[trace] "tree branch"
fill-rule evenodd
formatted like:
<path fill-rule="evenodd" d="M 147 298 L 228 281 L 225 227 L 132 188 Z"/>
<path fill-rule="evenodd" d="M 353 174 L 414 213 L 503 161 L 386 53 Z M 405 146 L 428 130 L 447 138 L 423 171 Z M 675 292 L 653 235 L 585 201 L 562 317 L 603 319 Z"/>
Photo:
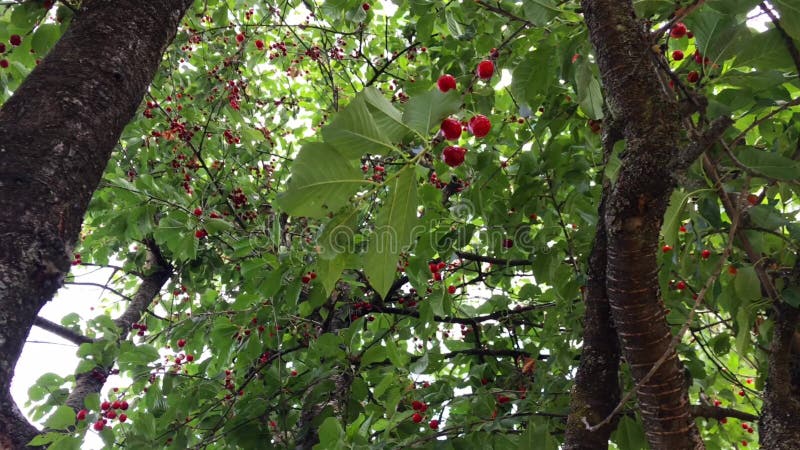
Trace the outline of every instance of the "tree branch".
<path fill-rule="evenodd" d="M 42 317 L 37 317 L 34 323 L 34 325 L 42 329 L 50 332 L 54 334 L 78 345 L 85 343 L 92 343 L 94 340 L 82 334 L 76 332 L 59 324 L 48 320 Z"/>

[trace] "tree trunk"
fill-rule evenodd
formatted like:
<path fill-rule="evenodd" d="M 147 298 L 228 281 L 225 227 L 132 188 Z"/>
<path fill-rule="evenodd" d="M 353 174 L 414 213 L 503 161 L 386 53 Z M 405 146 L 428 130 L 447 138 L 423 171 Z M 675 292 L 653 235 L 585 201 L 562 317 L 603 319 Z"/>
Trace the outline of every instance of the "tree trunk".
<path fill-rule="evenodd" d="M 598 220 L 595 239 L 589 259 L 588 279 L 586 288 L 583 339 L 580 364 L 576 374 L 574 387 L 571 394 L 570 408 L 565 435 L 565 450 L 590 450 L 607 449 L 610 436 L 617 424 L 618 417 L 595 431 L 588 430 L 586 423 L 598 424 L 612 413 L 620 398 L 620 388 L 618 374 L 620 355 L 619 343 L 612 321 L 610 307 L 606 290 L 606 254 L 607 238 L 604 220 Z M 605 184 L 599 210 L 599 218 L 604 216 L 606 197 L 608 193 L 608 183 Z"/>
<path fill-rule="evenodd" d="M 0 356 L 0 448 L 22 448 L 36 431 L 18 412 L 8 392 L 15 365 L 31 327 L 40 309 L 56 292 L 70 266 L 71 253 L 89 201 L 102 175 L 112 151 L 124 127 L 132 117 L 159 65 L 164 50 L 174 37 L 178 23 L 193 0 L 134 1 L 85 0 L 66 33 L 0 110 Z"/>
<path fill-rule="evenodd" d="M 793 347 L 797 326 L 800 321 L 800 310 L 785 304 L 776 304 L 778 314 L 775 321 L 769 360 L 769 373 L 764 392 L 762 412 L 759 424 L 759 433 L 761 448 L 772 450 L 785 450 L 796 449 L 800 440 L 800 370 L 800 357 Z"/>
<path fill-rule="evenodd" d="M 625 152 L 621 155 L 622 166 L 609 196 L 604 218 L 607 234 L 607 266 L 606 287 L 613 318 L 625 357 L 637 385 L 662 356 L 666 358 L 650 380 L 640 385 L 637 392 L 647 438 L 652 449 L 701 449 L 703 445 L 691 414 L 682 366 L 674 350 L 669 350 L 672 336 L 665 320 L 665 309 L 660 299 L 657 258 L 660 228 L 670 195 L 676 183 L 675 175 L 682 135 L 680 118 L 674 101 L 666 96 L 660 83 L 646 28 L 636 17 L 631 0 L 582 0 L 582 6 L 600 71 L 611 118 L 622 126 L 622 135 L 626 142 Z"/>

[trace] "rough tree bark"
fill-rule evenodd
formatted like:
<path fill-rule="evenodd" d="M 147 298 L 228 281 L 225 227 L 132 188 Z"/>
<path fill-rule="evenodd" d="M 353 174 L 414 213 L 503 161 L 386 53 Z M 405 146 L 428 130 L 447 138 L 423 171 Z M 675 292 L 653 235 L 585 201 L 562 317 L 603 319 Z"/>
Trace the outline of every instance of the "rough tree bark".
<path fill-rule="evenodd" d="M 660 299 L 657 258 L 660 228 L 670 195 L 676 184 L 676 177 L 710 145 L 714 142 L 729 124 L 729 120 L 718 121 L 709 128 L 708 134 L 687 146 L 681 126 L 681 118 L 675 101 L 666 95 L 658 77 L 658 71 L 647 30 L 635 14 L 631 0 L 582 0 L 582 8 L 599 67 L 611 121 L 621 124 L 620 132 L 625 142 L 625 151 L 621 154 L 622 166 L 607 199 L 604 220 L 607 234 L 606 289 L 623 354 L 637 383 L 638 402 L 648 441 L 652 449 L 702 449 L 703 445 L 691 413 L 682 365 L 671 346 L 672 336 L 665 320 L 665 309 Z M 639 383 L 662 357 L 663 361 L 649 381 Z"/>
<path fill-rule="evenodd" d="M 88 204 L 123 128 L 132 117 L 158 67 L 164 50 L 174 37 L 180 19 L 193 0 L 142 1 L 138 0 L 85 0 L 66 33 L 0 110 L 0 356 L 0 448 L 23 448 L 36 431 L 20 414 L 9 393 L 13 371 L 29 331 L 39 311 L 61 285 Z"/>
<path fill-rule="evenodd" d="M 770 351 L 768 376 L 763 396 L 762 413 L 759 422 L 759 440 L 762 448 L 772 450 L 785 450 L 796 449 L 800 440 L 800 375 L 800 356 L 796 351 L 794 343 L 797 327 L 800 322 L 800 310 L 785 304 L 776 304 L 777 313 Z"/>
<path fill-rule="evenodd" d="M 565 434 L 565 450 L 596 450 L 608 448 L 608 441 L 618 422 L 618 416 L 594 432 L 588 429 L 584 423 L 594 424 L 599 423 L 612 413 L 620 398 L 620 388 L 618 375 L 620 358 L 619 342 L 613 324 L 606 288 L 607 233 L 604 220 L 598 220 L 595 238 L 588 263 L 588 278 L 586 287 L 583 338 L 580 364 L 576 374 L 574 387 L 571 396 L 570 407 Z M 604 128 L 603 143 L 606 163 L 614 145 L 619 138 L 616 128 L 608 125 Z M 611 183 L 606 179 L 603 183 L 603 192 L 598 211 L 599 217 L 603 218 Z"/>

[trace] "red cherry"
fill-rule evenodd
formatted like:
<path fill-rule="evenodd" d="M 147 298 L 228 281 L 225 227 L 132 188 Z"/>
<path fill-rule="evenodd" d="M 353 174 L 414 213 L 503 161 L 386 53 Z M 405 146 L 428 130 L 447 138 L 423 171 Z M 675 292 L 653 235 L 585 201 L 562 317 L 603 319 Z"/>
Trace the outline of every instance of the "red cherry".
<path fill-rule="evenodd" d="M 200 229 L 195 232 L 195 236 L 197 239 L 201 239 L 208 236 L 208 234 L 206 230 L 204 229 Z"/>
<path fill-rule="evenodd" d="M 76 419 L 79 421 L 81 421 L 85 420 L 88 413 L 89 412 L 85 409 L 81 409 L 76 415 Z"/>
<path fill-rule="evenodd" d="M 696 71 L 690 71 L 687 75 L 687 81 L 690 83 L 695 83 L 699 81 L 700 76 L 698 72 Z"/>
<path fill-rule="evenodd" d="M 186 360 L 187 362 L 191 362 L 194 361 L 194 356 L 191 354 L 187 354 L 186 356 Z"/>
<path fill-rule="evenodd" d="M 479 114 L 472 117 L 469 121 L 468 128 L 470 132 L 477 138 L 481 138 L 485 136 L 490 132 L 491 128 L 491 123 L 489 119 L 485 116 Z"/>
<path fill-rule="evenodd" d="M 119 415 L 118 420 L 121 422 L 125 422 L 127 419 L 127 415 L 123 413 Z"/>
<path fill-rule="evenodd" d="M 194 215 L 200 217 L 198 216 L 202 216 L 203 213 L 202 208 L 198 207 L 196 207 L 193 212 Z"/>
<path fill-rule="evenodd" d="M 711 255 L 711 251 L 707 249 L 703 249 L 701 253 L 701 258 L 704 259 L 708 259 Z"/>
<path fill-rule="evenodd" d="M 757 195 L 753 194 L 749 194 L 747 197 L 747 202 L 751 205 L 757 205 L 759 202 L 759 198 Z"/>
<path fill-rule="evenodd" d="M 111 403 L 107 401 L 105 401 L 101 403 L 101 410 L 107 410 L 111 407 Z"/>
<path fill-rule="evenodd" d="M 508 403 L 511 399 L 510 398 L 502 394 L 497 397 L 497 402 L 500 404 Z"/>
<path fill-rule="evenodd" d="M 676 289 L 678 290 L 682 290 L 686 289 L 686 283 L 683 281 L 678 281 L 675 286 Z"/>
<path fill-rule="evenodd" d="M 458 140 L 461 135 L 462 131 L 462 127 L 459 121 L 452 118 L 448 118 L 443 120 L 440 127 L 441 130 L 446 139 L 455 141 Z"/>
<path fill-rule="evenodd" d="M 733 267 L 732 265 L 728 267 L 728 273 L 732 275 L 736 275 L 738 271 L 738 270 L 734 265 Z"/>
<path fill-rule="evenodd" d="M 514 244 L 513 240 L 511 239 L 504 239 L 502 243 L 503 248 L 512 248 Z"/>
<path fill-rule="evenodd" d="M 255 41 L 255 45 L 258 50 L 262 50 L 263 49 L 265 45 L 263 40 L 259 39 L 258 39 Z"/>
<path fill-rule="evenodd" d="M 747 423 L 742 423 L 741 425 L 743 429 L 747 430 L 749 427 Z"/>
<path fill-rule="evenodd" d="M 748 445 L 748 441 L 744 440 L 743 441 L 742 439 L 741 444 L 743 447 L 747 447 Z"/>
<path fill-rule="evenodd" d="M 93 425 L 94 430 L 98 431 L 102 431 L 104 429 L 105 425 L 105 423 L 101 420 L 97 420 Z"/>
<path fill-rule="evenodd" d="M 672 52 L 672 59 L 675 61 L 679 61 L 683 59 L 684 58 L 684 54 L 683 51 L 679 50 L 676 50 Z"/>
<path fill-rule="evenodd" d="M 753 380 L 751 378 L 747 378 L 749 379 L 746 379 L 746 383 L 748 384 L 752 384 Z"/>
<path fill-rule="evenodd" d="M 183 348 L 186 344 L 186 340 L 181 338 L 177 342 L 177 344 L 179 348 Z"/>
<path fill-rule="evenodd" d="M 687 230 L 685 226 L 683 225 L 682 224 L 679 228 L 679 232 L 683 233 L 687 232 Z"/>
<path fill-rule="evenodd" d="M 317 276 L 316 272 L 312 272 L 314 271 L 308 273 L 309 277 L 313 280 L 317 278 Z"/>
<path fill-rule="evenodd" d="M 456 79 L 452 75 L 446 74 L 439 77 L 437 81 L 437 85 L 439 90 L 444 93 L 452 89 L 457 89 Z"/>
<path fill-rule="evenodd" d="M 15 34 L 10 36 L 9 41 L 12 46 L 20 46 L 22 41 L 21 36 Z"/>
<path fill-rule="evenodd" d="M 303 275 L 301 278 L 302 283 L 306 284 L 310 283 L 311 279 L 311 277 L 307 275 Z"/>
<path fill-rule="evenodd" d="M 673 26 L 670 31 L 670 36 L 673 38 L 678 39 L 684 37 L 687 33 L 687 29 L 686 27 L 683 23 L 679 22 L 674 25 Z"/>
<path fill-rule="evenodd" d="M 744 390 L 740 390 L 738 393 L 738 395 L 743 397 L 745 396 L 745 392 Z"/>
<path fill-rule="evenodd" d="M 369 11 L 371 7 L 368 3 L 363 3 L 362 5 L 362 9 L 365 11 Z"/>
<path fill-rule="evenodd" d="M 416 400 L 412 401 L 412 409 L 416 411 L 417 411 L 421 410 L 424 405 L 424 403 L 420 401 Z"/>
<path fill-rule="evenodd" d="M 429 425 L 432 430 L 438 430 L 439 425 L 439 421 L 434 419 L 430 421 Z"/>
<path fill-rule="evenodd" d="M 418 413 L 414 413 L 412 417 L 413 422 L 415 423 L 419 423 L 422 421 L 423 417 L 422 415 Z"/>
<path fill-rule="evenodd" d="M 0 53 L 4 53 L 6 51 L 6 47 L 5 44 L 1 43 L 0 44 Z"/>
<path fill-rule="evenodd" d="M 665 245 L 662 247 L 662 251 L 663 253 L 667 253 L 671 251 L 672 249 L 673 248 L 669 245 Z"/>
<path fill-rule="evenodd" d="M 437 272 L 433 274 L 434 276 L 434 280 L 437 281 L 442 281 L 442 274 L 439 272 Z"/>
<path fill-rule="evenodd" d="M 0 68 L 8 68 L 9 66 L 9 61 L 6 59 L 1 59 L 0 62 Z"/>
<path fill-rule="evenodd" d="M 119 409 L 121 405 L 121 403 L 120 402 L 115 400 L 112 404 L 111 407 L 113 409 Z"/>
<path fill-rule="evenodd" d="M 296 377 L 298 374 L 297 370 L 292 370 L 291 372 L 291 376 L 294 377 Z"/>
<path fill-rule="evenodd" d="M 443 151 L 443 157 L 444 161 L 448 166 L 453 167 L 457 167 L 461 165 L 464 161 L 466 152 L 466 149 L 456 146 L 447 146 Z"/>
<path fill-rule="evenodd" d="M 117 413 L 113 410 L 111 410 L 106 413 L 106 417 L 109 419 L 113 419 L 116 418 Z"/>
<path fill-rule="evenodd" d="M 479 63 L 476 70 L 477 76 L 481 79 L 486 80 L 490 79 L 493 75 L 495 67 L 493 62 L 490 60 L 484 60 Z"/>
<path fill-rule="evenodd" d="M 242 33 L 240 33 L 236 35 L 236 38 L 235 38 L 238 43 L 242 43 L 244 41 L 245 37 L 246 36 Z"/>
<path fill-rule="evenodd" d="M 457 290 L 456 286 L 455 286 L 452 285 L 448 287 L 448 293 L 451 294 L 455 294 Z"/>

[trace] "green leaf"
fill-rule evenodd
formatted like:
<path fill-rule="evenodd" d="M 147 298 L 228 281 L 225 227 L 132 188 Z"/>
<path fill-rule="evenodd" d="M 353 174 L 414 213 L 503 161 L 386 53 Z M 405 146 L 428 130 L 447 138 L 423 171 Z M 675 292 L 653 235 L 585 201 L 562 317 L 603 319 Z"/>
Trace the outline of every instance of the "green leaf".
<path fill-rule="evenodd" d="M 34 437 L 27 445 L 36 447 L 40 446 L 44 446 L 47 444 L 49 444 L 61 439 L 64 438 L 65 434 L 56 432 L 49 432 L 47 433 L 39 434 Z"/>
<path fill-rule="evenodd" d="M 671 194 L 669 205 L 665 213 L 664 220 L 662 225 L 661 232 L 666 244 L 675 247 L 678 245 L 678 232 L 682 219 L 683 210 L 689 197 L 688 193 L 678 189 Z"/>
<path fill-rule="evenodd" d="M 736 346 L 736 350 L 738 354 L 744 356 L 751 343 L 750 332 L 752 326 L 751 317 L 752 315 L 748 309 L 749 308 L 739 308 L 736 315 L 736 324 L 738 329 L 735 342 Z"/>
<path fill-rule="evenodd" d="M 53 414 L 44 422 L 47 428 L 58 430 L 64 430 L 71 426 L 75 425 L 76 418 L 74 410 L 70 407 L 62 404 L 61 406 L 57 407 Z"/>
<path fill-rule="evenodd" d="M 337 282 L 341 276 L 346 264 L 347 254 L 340 254 L 336 257 L 331 259 L 326 259 L 320 258 L 317 262 L 317 269 L 318 279 L 327 293 L 331 294 Z"/>
<path fill-rule="evenodd" d="M 746 266 L 739 269 L 735 277 L 734 284 L 735 292 L 737 296 L 741 301 L 743 306 L 761 299 L 761 285 L 755 270 L 752 266 Z"/>
<path fill-rule="evenodd" d="M 399 141 L 412 131 L 403 123 L 402 117 L 402 113 L 397 109 L 374 87 L 368 87 L 360 94 L 366 103 L 371 114 L 380 133 L 393 143 Z"/>
<path fill-rule="evenodd" d="M 535 105 L 540 101 L 539 96 L 545 94 L 548 90 L 552 76 L 556 73 L 555 62 L 555 53 L 553 47 L 542 42 L 532 53 L 519 61 L 513 71 L 510 89 L 517 97 L 522 99 L 530 105 Z"/>
<path fill-rule="evenodd" d="M 365 272 L 371 284 L 381 296 L 386 296 L 395 278 L 400 253 L 411 244 L 417 220 L 417 181 L 413 168 L 407 168 L 400 171 L 394 179 L 389 182 L 389 192 L 379 210 L 374 229 L 364 261 Z"/>
<path fill-rule="evenodd" d="M 226 220 L 213 218 L 204 219 L 203 226 L 210 234 L 215 234 L 221 231 L 229 231 L 233 229 L 233 225 Z"/>
<path fill-rule="evenodd" d="M 355 253 L 356 237 L 359 233 L 357 225 L 357 220 L 359 212 L 356 208 L 347 208 L 336 215 L 326 224 L 317 242 L 319 249 L 319 256 L 323 259 L 332 259 L 343 253 Z"/>
<path fill-rule="evenodd" d="M 409 369 L 411 373 L 418 374 L 422 374 L 428 366 L 429 362 L 428 354 L 426 351 L 421 357 L 416 360 L 411 364 Z"/>
<path fill-rule="evenodd" d="M 314 450 L 334 449 L 339 447 L 339 444 L 342 439 L 344 432 L 337 418 L 333 417 L 327 417 L 319 427 L 319 437 L 320 443 L 313 447 Z"/>
<path fill-rule="evenodd" d="M 295 216 L 306 216 L 316 218 L 320 218 L 339 209 L 346 204 L 350 198 L 365 182 L 359 169 L 346 159 L 332 146 L 324 143 L 312 142 L 304 145 L 293 162 L 291 176 L 286 191 L 280 194 L 278 198 L 279 205 L 288 213 Z"/>
<path fill-rule="evenodd" d="M 347 159 L 357 159 L 367 153 L 386 153 L 392 151 L 394 147 L 383 132 L 379 129 L 368 108 L 363 95 L 359 94 L 350 104 L 337 114 L 333 122 L 322 129 L 322 135 L 326 143 L 334 147 Z"/>
<path fill-rule="evenodd" d="M 800 163 L 776 153 L 762 151 L 749 147 L 742 147 L 736 154 L 737 159 L 743 164 L 762 174 L 775 179 L 789 181 L 800 177 Z"/>
<path fill-rule="evenodd" d="M 742 25 L 732 16 L 712 10 L 704 10 L 702 14 L 693 14 L 686 18 L 685 23 L 695 35 L 695 44 L 704 57 L 708 57 L 711 61 L 719 63 L 731 57 L 738 48 L 739 42 L 746 39 L 750 34 L 746 26 Z"/>
<path fill-rule="evenodd" d="M 641 424 L 635 420 L 627 416 L 621 417 L 621 419 L 616 429 L 612 435 L 611 440 L 616 443 L 618 448 L 623 449 L 638 450 L 648 448 L 643 428 Z"/>
<path fill-rule="evenodd" d="M 578 102 L 584 114 L 591 119 L 597 120 L 603 118 L 603 99 L 600 84 L 598 80 L 594 75 L 588 63 L 581 63 L 578 68 L 575 75 L 578 97 Z"/>
<path fill-rule="evenodd" d="M 524 2 L 524 16 L 538 27 L 544 26 L 552 19 L 562 11 L 556 8 L 553 0 L 528 0 Z"/>
<path fill-rule="evenodd" d="M 796 41 L 800 41 L 800 4 L 795 0 L 771 0 L 772 5 L 776 7 L 780 15 L 780 22 L 784 30 Z"/>
<path fill-rule="evenodd" d="M 33 35 L 31 43 L 31 48 L 38 54 L 42 56 L 47 54 L 50 49 L 58 40 L 61 34 L 60 27 L 54 24 L 43 24 L 37 27 Z"/>
<path fill-rule="evenodd" d="M 796 308 L 800 306 L 800 288 L 792 286 L 782 291 L 781 295 L 784 301 L 788 304 Z"/>
<path fill-rule="evenodd" d="M 772 230 L 789 224 L 789 221 L 777 210 L 773 207 L 768 205 L 755 205 L 747 210 L 747 213 L 753 223 L 758 226 L 765 229 Z"/>
<path fill-rule="evenodd" d="M 450 33 L 454 38 L 458 39 L 462 37 L 464 33 L 463 27 L 461 25 L 457 20 L 451 8 L 445 11 L 445 16 L 448 29 Z"/>
<path fill-rule="evenodd" d="M 451 90 L 446 93 L 442 93 L 436 88 L 425 93 L 414 96 L 407 103 L 406 108 L 403 114 L 403 122 L 409 127 L 421 135 L 427 137 L 432 127 L 440 125 L 443 119 L 458 111 L 461 105 L 461 98 L 456 90 Z"/>
<path fill-rule="evenodd" d="M 157 360 L 159 356 L 158 350 L 154 346 L 147 344 L 140 344 L 127 351 L 121 351 L 118 359 L 121 364 L 146 365 L 153 361 Z"/>

